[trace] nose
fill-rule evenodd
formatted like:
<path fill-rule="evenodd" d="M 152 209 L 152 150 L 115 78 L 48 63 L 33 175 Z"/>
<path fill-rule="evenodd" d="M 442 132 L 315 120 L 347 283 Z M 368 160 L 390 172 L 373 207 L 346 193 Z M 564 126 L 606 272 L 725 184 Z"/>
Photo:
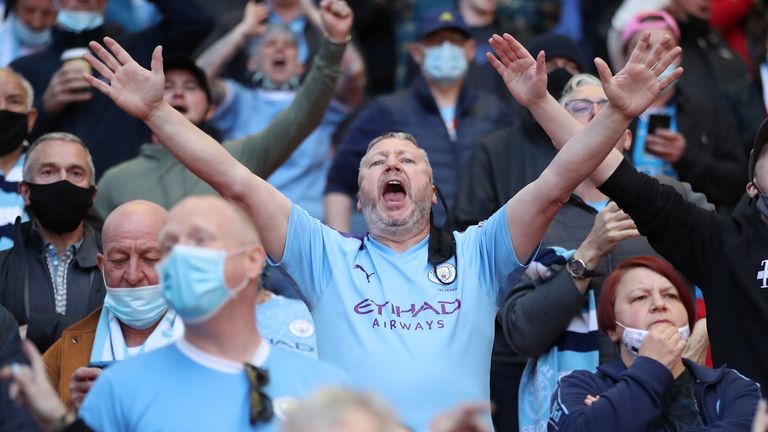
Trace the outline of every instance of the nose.
<path fill-rule="evenodd" d="M 143 282 L 144 274 L 139 264 L 138 259 L 132 258 L 129 261 L 129 265 L 124 274 L 123 277 L 128 287 L 136 287 L 145 285 Z"/>
<path fill-rule="evenodd" d="M 652 302 L 651 306 L 653 311 L 663 311 L 667 309 L 667 300 L 661 293 L 657 292 L 651 295 Z"/>
<path fill-rule="evenodd" d="M 385 171 L 394 170 L 400 171 L 401 167 L 400 162 L 396 156 L 397 155 L 389 155 L 386 160 Z"/>

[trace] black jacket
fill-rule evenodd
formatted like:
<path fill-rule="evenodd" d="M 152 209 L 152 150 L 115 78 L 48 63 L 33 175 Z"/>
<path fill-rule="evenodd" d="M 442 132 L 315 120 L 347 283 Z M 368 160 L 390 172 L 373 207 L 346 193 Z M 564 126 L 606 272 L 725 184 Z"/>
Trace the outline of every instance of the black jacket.
<path fill-rule="evenodd" d="M 30 82 L 34 90 L 38 118 L 29 140 L 32 140 L 47 132 L 62 131 L 71 133 L 82 139 L 90 150 L 98 176 L 111 166 L 128 159 L 135 157 L 141 144 L 149 141 L 150 131 L 143 122 L 134 118 L 120 109 L 107 97 L 97 90 L 91 90 L 93 96 L 90 101 L 70 104 L 60 113 L 48 113 L 43 106 L 43 95 L 53 75 L 61 66 L 61 54 L 67 49 L 77 47 L 87 47 L 89 41 L 102 41 L 105 32 L 103 26 L 92 30 L 79 33 L 66 32 L 56 27 L 52 29 L 53 40 L 51 46 L 40 52 L 16 60 L 10 64 L 11 68 L 20 73 Z M 127 34 L 116 39 L 143 67 L 149 68 L 152 52 L 157 45 L 163 45 L 164 57 L 174 53 L 189 55 L 207 35 L 213 25 L 213 19 L 201 6 L 190 0 L 154 0 L 155 4 L 165 19 L 141 32 Z"/>
<path fill-rule="evenodd" d="M 14 246 L 10 249 L 0 252 L 0 304 L 8 309 L 20 325 L 28 324 L 27 337 L 43 352 L 59 338 L 63 330 L 78 321 L 103 304 L 105 289 L 102 276 L 97 265 L 96 256 L 101 250 L 100 235 L 89 226 L 85 224 L 82 243 L 77 251 L 67 273 L 67 307 L 66 316 L 56 313 L 51 277 L 44 256 L 44 241 L 32 222 L 21 223 L 18 217 L 14 234 Z"/>
<path fill-rule="evenodd" d="M 747 161 L 734 124 L 724 111 L 708 100 L 679 88 L 673 99 L 677 115 L 677 129 L 685 137 L 686 147 L 680 159 L 674 166 L 681 181 L 690 183 L 694 190 L 702 193 L 721 210 L 730 211 L 742 195 L 747 178 L 745 174 Z M 634 133 L 636 129 L 636 120 L 629 127 Z"/>
<path fill-rule="evenodd" d="M 746 197 L 741 200 L 730 217 L 703 210 L 688 202 L 672 188 L 660 185 L 656 180 L 637 172 L 625 160 L 604 183 L 600 189 L 620 206 L 635 222 L 641 234 L 645 235 L 656 251 L 669 261 L 703 292 L 707 307 L 707 324 L 714 366 L 725 364 L 761 384 L 764 394 L 768 380 L 768 347 L 765 343 L 765 332 L 768 327 L 768 226 L 760 219 L 760 214 Z"/>
<path fill-rule="evenodd" d="M 9 381 L 0 380 L 0 432 L 35 431 L 40 430 L 26 410 L 10 399 L 9 394 Z M 13 317 L 4 307 L 0 306 L 0 368 L 12 363 L 29 363 L 22 351 L 22 346 L 18 326 Z"/>

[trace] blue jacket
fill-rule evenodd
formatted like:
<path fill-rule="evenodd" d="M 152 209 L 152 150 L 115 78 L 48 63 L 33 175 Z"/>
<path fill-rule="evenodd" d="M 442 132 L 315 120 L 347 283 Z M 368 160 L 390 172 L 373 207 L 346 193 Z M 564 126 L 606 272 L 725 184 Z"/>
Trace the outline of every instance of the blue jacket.
<path fill-rule="evenodd" d="M 673 381 L 672 375 L 664 365 L 648 357 L 638 357 L 630 367 L 626 368 L 621 360 L 599 366 L 597 372 L 577 371 L 563 377 L 552 397 L 552 409 L 548 431 L 649 431 L 653 422 L 661 413 L 664 393 Z M 754 414 L 760 395 L 759 385 L 725 366 L 715 369 L 706 368 L 684 358 L 685 367 L 692 373 L 695 383 L 694 393 L 697 407 L 705 427 L 697 430 L 716 431 L 750 431 Z M 589 408 L 583 403 L 587 395 L 599 395 L 600 399 Z"/>
<path fill-rule="evenodd" d="M 406 132 L 412 134 L 427 153 L 433 170 L 434 183 L 441 189 L 449 206 L 454 204 L 459 185 L 468 166 L 469 159 L 475 143 L 489 133 L 513 124 L 513 116 L 510 108 L 494 95 L 476 92 L 464 86 L 458 100 L 455 114 L 457 137 L 456 142 L 452 142 L 436 104 L 423 78 L 419 78 L 411 87 L 402 91 L 375 99 L 361 111 L 350 126 L 336 154 L 328 176 L 328 181 L 325 192 L 339 192 L 355 197 L 359 188 L 357 181 L 360 161 L 366 152 L 369 142 L 374 138 L 388 132 Z M 441 220 L 442 208 L 435 207 L 435 217 Z"/>

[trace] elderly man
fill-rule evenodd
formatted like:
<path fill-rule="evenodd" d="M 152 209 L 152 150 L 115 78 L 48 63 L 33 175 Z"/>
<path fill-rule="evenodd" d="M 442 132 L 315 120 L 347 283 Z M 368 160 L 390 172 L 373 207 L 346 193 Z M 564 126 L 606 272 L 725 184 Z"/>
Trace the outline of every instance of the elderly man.
<path fill-rule="evenodd" d="M 262 124 L 265 128 L 256 134 L 259 129 L 249 129 L 245 136 L 223 142 L 223 146 L 238 160 L 259 176 L 269 177 L 322 121 L 324 109 L 332 99 L 340 72 L 339 65 L 352 22 L 351 16 L 342 20 L 336 19 L 332 12 L 326 8 L 322 13 L 323 22 L 328 35 L 313 63 L 311 71 L 291 102 L 287 102 L 281 109 L 290 106 L 281 113 L 275 114 Z M 112 209 L 125 202 L 136 199 L 146 199 L 168 209 L 189 195 L 215 194 L 214 190 L 184 167 L 163 147 L 155 139 L 149 143 L 143 144 L 137 157 L 108 170 L 99 182 L 99 193 L 95 200 L 95 207 L 102 216 L 106 216 Z M 175 56 L 164 65 L 166 80 L 164 100 L 183 113 L 188 120 L 199 127 L 205 127 L 210 116 L 215 113 L 213 96 L 204 72 L 188 59 Z M 233 137 L 227 133 L 226 138 Z"/>
<path fill-rule="evenodd" d="M 15 221 L 17 217 L 21 216 L 23 222 L 28 220 L 23 199 L 18 190 L 18 185 L 22 178 L 22 169 L 24 164 L 25 138 L 34 125 L 38 113 L 33 106 L 34 97 L 32 87 L 21 75 L 4 67 L 0 72 L 0 132 L 0 178 L 0 250 L 7 249 L 13 245 L 12 234 Z"/>
<path fill-rule="evenodd" d="M 86 397 L 79 415 L 95 430 L 143 431 L 148 430 L 277 430 L 286 413 L 298 399 L 322 386 L 346 384 L 346 378 L 338 369 L 282 347 L 269 344 L 260 336 L 253 311 L 258 301 L 260 278 L 266 260 L 265 253 L 253 223 L 239 208 L 217 196 L 188 197 L 171 210 L 160 234 L 160 249 L 165 257 L 158 266 L 163 294 L 185 324 L 185 336 L 174 344 L 117 364 L 105 371 Z"/>
<path fill-rule="evenodd" d="M 662 79 L 657 76 L 680 54 L 680 49 L 668 51 L 665 43 L 651 49 L 644 38 L 626 68 L 613 77 L 604 61 L 597 62 L 610 102 L 591 124 L 555 157 L 539 178 L 514 197 L 481 226 L 473 226 L 463 233 L 444 232 L 431 225 L 431 205 L 437 201 L 430 163 L 412 135 L 391 132 L 373 140 L 359 165 L 359 204 L 368 222 L 370 234 L 364 238 L 348 238 L 311 217 L 263 180 L 237 163 L 224 149 L 162 100 L 163 82 L 161 48 L 154 52 L 152 72 L 142 69 L 113 39 L 104 39 L 111 52 L 95 42 L 90 45 L 102 61 L 88 55 L 89 62 L 112 81 L 108 84 L 89 76 L 87 80 L 132 115 L 144 120 L 167 147 L 187 166 L 225 196 L 240 204 L 263 234 L 265 250 L 294 278 L 317 323 L 319 357 L 345 368 L 359 387 L 378 390 L 397 408 L 409 426 L 425 431 L 429 417 L 464 400 L 488 400 L 490 356 L 498 288 L 535 250 L 547 226 L 574 188 L 593 171 L 622 135 L 630 119 L 646 108 L 659 92 L 682 74 L 681 69 Z M 520 80 L 519 72 L 528 66 L 519 53 L 499 48 L 500 59 L 490 58 L 508 81 Z M 536 67 L 544 74 L 543 54 Z M 505 34 L 507 45 L 515 39 Z"/>
<path fill-rule="evenodd" d="M 162 295 L 154 265 L 160 260 L 161 254 L 157 237 L 167 215 L 166 210 L 156 204 L 145 201 L 133 201 L 116 208 L 105 221 L 102 232 L 104 253 L 97 256 L 98 265 L 103 274 L 107 292 L 103 308 L 96 309 L 85 318 L 64 331 L 61 338 L 45 353 L 44 359 L 50 381 L 55 385 L 61 398 L 66 404 L 79 409 L 83 399 L 105 365 L 166 345 L 183 333 L 183 327 L 173 311 L 169 311 Z"/>
<path fill-rule="evenodd" d="M 116 109 L 102 95 L 91 92 L 82 77 L 90 71 L 82 59 L 82 52 L 87 50 L 87 42 L 105 36 L 104 13 L 108 0 L 59 0 L 60 8 L 55 25 L 52 30 L 52 44 L 40 52 L 14 60 L 10 66 L 30 81 L 37 95 L 35 106 L 39 113 L 39 118 L 32 133 L 33 139 L 49 131 L 64 131 L 77 135 L 87 143 L 92 154 L 98 173 L 102 173 L 115 164 L 134 157 L 140 144 L 149 138 L 149 131 L 140 123 Z M 178 54 L 190 54 L 207 35 L 212 26 L 212 17 L 193 0 L 159 0 L 154 3 L 165 19 L 144 31 L 122 35 L 120 39 L 134 56 L 142 62 L 149 62 L 152 47 L 160 43 L 170 52 Z"/>
<path fill-rule="evenodd" d="M 60 335 L 63 329 L 78 321 L 102 304 L 105 292 L 96 257 L 100 247 L 99 234 L 83 221 L 93 201 L 95 173 L 90 155 L 84 143 L 76 136 L 66 133 L 50 133 L 41 137 L 32 144 L 27 152 L 23 168 L 23 180 L 19 185 L 19 191 L 33 216 L 31 221 L 22 223 L 17 219 L 13 248 L 0 252 L 0 301 L 14 316 L 21 326 L 27 326 L 26 335 L 42 350 L 47 349 Z"/>
<path fill-rule="evenodd" d="M 466 85 L 467 69 L 475 54 L 475 43 L 458 12 L 452 9 L 437 9 L 424 16 L 419 25 L 420 40 L 410 46 L 411 57 L 420 65 L 421 75 L 410 88 L 391 95 L 379 97 L 366 106 L 350 125 L 330 168 L 325 191 L 325 217 L 328 224 L 342 231 L 351 231 L 352 201 L 358 191 L 356 171 L 367 149 L 366 144 L 376 137 L 393 130 L 408 131 L 417 139 L 431 160 L 436 182 L 444 193 L 449 206 L 453 205 L 469 156 L 476 142 L 495 129 L 512 125 L 513 119 L 510 109 L 495 96 L 474 91 Z M 436 208 L 435 216 L 439 224 L 444 219 L 445 211 Z"/>
<path fill-rule="evenodd" d="M 10 12 L 6 9 L 6 18 L 0 26 L 0 66 L 5 66 L 17 58 L 35 53 L 44 49 L 51 43 L 51 27 L 55 24 L 57 12 L 52 0 L 17 0 L 13 2 L 6 2 L 6 6 L 11 7 Z"/>

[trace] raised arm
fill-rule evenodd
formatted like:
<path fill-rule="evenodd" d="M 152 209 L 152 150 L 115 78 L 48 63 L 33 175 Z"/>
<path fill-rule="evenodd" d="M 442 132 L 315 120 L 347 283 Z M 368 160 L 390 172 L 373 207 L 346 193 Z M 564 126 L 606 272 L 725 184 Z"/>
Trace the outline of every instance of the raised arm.
<path fill-rule="evenodd" d="M 620 138 L 631 120 L 646 109 L 656 96 L 683 72 L 679 68 L 669 76 L 659 80 L 660 73 L 680 55 L 680 48 L 669 49 L 669 38 L 653 48 L 649 46 L 649 34 L 644 34 L 626 65 L 616 76 L 612 75 L 606 63 L 599 58 L 594 61 L 610 103 L 580 132 L 570 124 L 575 121 L 544 90 L 534 102 L 540 103 L 547 114 L 546 118 L 536 118 L 546 128 L 572 129 L 575 135 L 568 140 L 539 178 L 524 188 L 507 203 L 506 214 L 512 241 L 519 258 L 526 259 L 533 252 L 554 216 L 576 187 L 598 168 Z M 510 36 L 505 34 L 503 38 L 496 36 L 491 40 L 499 59 L 489 55 L 489 60 L 504 78 L 513 95 L 527 93 L 518 90 L 521 83 L 528 81 L 534 88 L 540 88 L 542 83 L 546 84 L 543 55 L 539 54 L 538 60 L 534 60 L 522 46 Z M 612 172 L 609 164 L 619 165 L 615 160 L 608 160 L 603 168 Z M 526 106 L 526 100 L 519 101 Z"/>
<path fill-rule="evenodd" d="M 263 21 L 267 18 L 269 12 L 266 5 L 249 0 L 246 4 L 242 20 L 230 31 L 207 48 L 198 58 L 196 62 L 205 72 L 212 89 L 214 105 L 219 103 L 226 97 L 226 87 L 219 76 L 221 69 L 239 50 L 243 48 L 250 39 L 265 34 L 266 26 Z"/>
<path fill-rule="evenodd" d="M 267 252 L 278 260 L 282 255 L 291 203 L 287 198 L 261 178 L 253 174 L 236 160 L 216 141 L 191 123 L 178 111 L 163 101 L 164 81 L 161 46 L 154 49 L 150 71 L 137 64 L 124 49 L 111 38 L 104 38 L 104 43 L 109 51 L 96 42 L 91 42 L 90 47 L 99 59 L 87 54 L 87 60 L 108 82 L 101 81 L 91 76 L 86 76 L 86 80 L 94 87 L 109 97 L 125 112 L 145 122 L 171 153 L 196 175 L 204 180 L 223 196 L 232 199 L 244 208 L 255 222 L 259 232 L 267 234 L 262 239 Z"/>

